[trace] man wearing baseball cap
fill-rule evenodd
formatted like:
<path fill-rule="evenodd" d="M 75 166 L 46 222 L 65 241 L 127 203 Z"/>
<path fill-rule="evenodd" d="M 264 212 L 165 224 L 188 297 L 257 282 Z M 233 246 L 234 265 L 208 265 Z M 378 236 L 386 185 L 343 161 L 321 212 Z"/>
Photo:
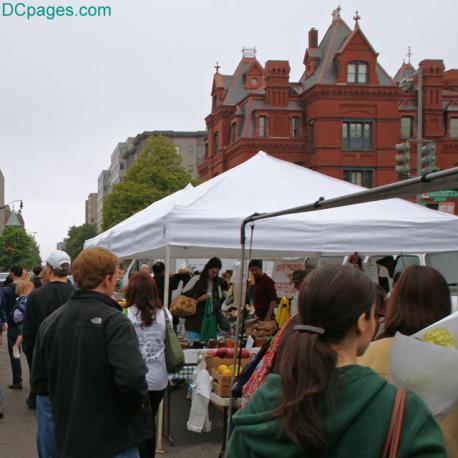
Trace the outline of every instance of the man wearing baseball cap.
<path fill-rule="evenodd" d="M 70 256 L 65 252 L 60 249 L 51 253 L 46 261 L 46 268 L 49 278 L 49 282 L 45 285 L 35 290 L 29 295 L 23 323 L 23 348 L 26 355 L 30 370 L 32 365 L 33 351 L 38 330 L 41 324 L 49 315 L 66 302 L 75 289 L 67 282 L 71 261 Z M 31 391 L 30 395 L 26 400 L 28 407 L 35 410 L 35 394 Z"/>

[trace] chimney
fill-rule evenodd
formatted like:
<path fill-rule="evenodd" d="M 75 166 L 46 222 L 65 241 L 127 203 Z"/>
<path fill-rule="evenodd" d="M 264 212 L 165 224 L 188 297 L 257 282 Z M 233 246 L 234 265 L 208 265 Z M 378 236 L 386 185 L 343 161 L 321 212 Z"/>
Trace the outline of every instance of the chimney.
<path fill-rule="evenodd" d="M 318 32 L 315 28 L 311 28 L 309 32 L 309 36 L 308 37 L 309 41 L 308 46 L 310 48 L 317 48 L 318 46 Z"/>
<path fill-rule="evenodd" d="M 290 67 L 288 61 L 273 61 L 271 60 L 266 62 L 265 67 L 265 79 L 266 101 L 269 107 L 287 107 L 289 100 L 289 79 Z"/>

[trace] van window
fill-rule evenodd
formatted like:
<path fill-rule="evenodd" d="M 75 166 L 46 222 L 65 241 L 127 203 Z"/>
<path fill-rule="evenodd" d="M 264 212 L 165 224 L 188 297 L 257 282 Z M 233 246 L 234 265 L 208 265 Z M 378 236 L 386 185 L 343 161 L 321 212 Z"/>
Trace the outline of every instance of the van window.
<path fill-rule="evenodd" d="M 440 272 L 445 278 L 450 288 L 452 294 L 457 295 L 458 269 L 458 253 L 435 253 L 433 254 L 428 254 L 426 257 L 426 264 L 434 268 Z"/>
<path fill-rule="evenodd" d="M 400 272 L 404 271 L 406 268 L 412 265 L 421 265 L 421 260 L 419 256 L 415 255 L 401 255 L 397 257 L 396 262 L 396 266 L 394 270 L 394 274 L 393 276 Z"/>

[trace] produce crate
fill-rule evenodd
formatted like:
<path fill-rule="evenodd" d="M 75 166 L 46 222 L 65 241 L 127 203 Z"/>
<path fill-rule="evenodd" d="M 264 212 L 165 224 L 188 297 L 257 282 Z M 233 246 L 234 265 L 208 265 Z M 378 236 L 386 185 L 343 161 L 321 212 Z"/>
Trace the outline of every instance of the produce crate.
<path fill-rule="evenodd" d="M 233 365 L 233 358 L 206 357 L 207 368 L 211 374 L 211 369 L 217 369 L 220 365 L 224 365 L 228 366 Z M 251 358 L 242 358 L 241 363 L 241 367 L 243 368 L 250 362 Z"/>
<path fill-rule="evenodd" d="M 221 385 L 226 386 L 231 386 L 232 375 L 222 375 L 215 369 L 211 369 L 210 373 L 211 373 L 212 378 Z"/>
<path fill-rule="evenodd" d="M 231 395 L 231 386 L 229 385 L 222 385 L 215 381 L 212 382 L 213 392 L 222 397 L 230 397 Z"/>

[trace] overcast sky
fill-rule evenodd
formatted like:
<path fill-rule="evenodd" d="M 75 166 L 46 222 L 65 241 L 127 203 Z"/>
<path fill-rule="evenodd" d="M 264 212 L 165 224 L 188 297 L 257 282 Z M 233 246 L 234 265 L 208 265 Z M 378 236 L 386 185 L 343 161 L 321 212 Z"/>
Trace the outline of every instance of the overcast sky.
<path fill-rule="evenodd" d="M 320 41 L 331 22 L 331 13 L 338 1 L 274 0 L 233 0 L 224 2 L 213 0 L 88 0 L 84 2 L 48 0 L 26 2 L 30 5 L 111 5 L 113 16 L 104 18 L 45 18 L 0 17 L 0 168 L 5 176 L 6 200 L 23 199 L 27 232 L 35 232 L 44 259 L 66 235 L 69 226 L 84 223 L 84 202 L 88 194 L 97 190 L 97 178 L 101 170 L 109 166 L 110 155 L 118 142 L 145 130 L 165 129 L 180 130 L 204 129 L 204 117 L 209 113 L 211 85 L 215 62 L 219 61 L 225 74 L 233 73 L 241 56 L 241 46 L 256 46 L 261 64 L 270 59 L 288 59 L 291 67 L 291 81 L 298 80 L 304 70 L 302 62 L 307 43 L 307 32 L 312 27 L 318 28 Z M 360 25 L 379 55 L 379 63 L 393 76 L 411 45 L 413 65 L 425 58 L 442 58 L 447 68 L 458 68 L 457 33 L 458 2 L 454 0 L 429 1 L 387 0 L 383 2 L 341 0 L 342 17 L 352 28 L 354 12 L 358 10 L 361 17 Z"/>

